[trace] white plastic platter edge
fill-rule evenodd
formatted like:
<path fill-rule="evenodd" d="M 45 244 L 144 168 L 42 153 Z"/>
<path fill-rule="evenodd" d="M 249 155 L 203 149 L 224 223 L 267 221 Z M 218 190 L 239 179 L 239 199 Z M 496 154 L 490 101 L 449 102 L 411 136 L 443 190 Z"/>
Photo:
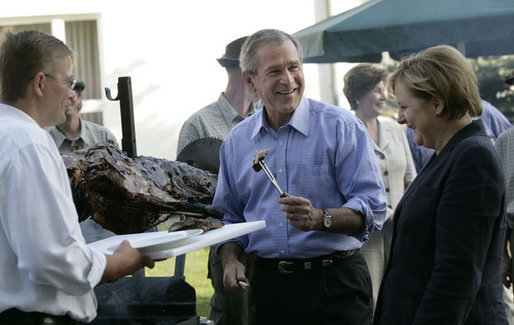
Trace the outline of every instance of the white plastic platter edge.
<path fill-rule="evenodd" d="M 266 227 L 265 221 L 255 221 L 233 224 L 227 224 L 220 228 L 208 231 L 202 234 L 174 241 L 168 244 L 161 244 L 156 246 L 154 251 L 151 247 L 145 249 L 144 253 L 149 257 L 153 259 L 165 259 L 185 254 L 189 252 L 209 246 L 237 237 L 262 229 Z M 120 243 L 125 239 L 135 238 L 133 233 L 126 235 L 118 235 L 88 244 L 89 246 L 106 254 L 113 254 L 112 246 Z"/>

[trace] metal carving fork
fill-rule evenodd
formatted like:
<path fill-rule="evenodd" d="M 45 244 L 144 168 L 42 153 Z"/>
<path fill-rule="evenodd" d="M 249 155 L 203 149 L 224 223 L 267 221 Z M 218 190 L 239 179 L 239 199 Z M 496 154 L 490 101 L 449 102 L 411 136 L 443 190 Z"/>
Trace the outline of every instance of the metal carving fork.
<path fill-rule="evenodd" d="M 268 178 L 278 191 L 280 193 L 280 197 L 285 197 L 287 196 L 282 190 L 278 184 L 275 178 L 264 161 L 263 159 L 259 159 L 258 162 L 261 167 L 265 173 Z"/>

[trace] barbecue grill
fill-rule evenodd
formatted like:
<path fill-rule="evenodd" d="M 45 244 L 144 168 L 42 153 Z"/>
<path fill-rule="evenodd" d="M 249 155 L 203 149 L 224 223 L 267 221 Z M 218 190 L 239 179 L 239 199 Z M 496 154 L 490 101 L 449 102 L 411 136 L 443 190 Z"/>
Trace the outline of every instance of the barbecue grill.
<path fill-rule="evenodd" d="M 92 324 L 168 324 L 192 325 L 213 323 L 200 318 L 196 309 L 196 297 L 194 288 L 185 281 L 184 275 L 185 255 L 176 256 L 174 277 L 145 277 L 144 270 L 140 270 L 134 276 L 121 278 L 115 282 L 102 284 L 95 288 L 95 292 L 98 302 L 98 314 Z M 131 77 L 118 77 L 118 95 L 113 99 L 109 88 L 105 88 L 106 96 L 111 101 L 120 101 L 120 105 L 122 128 L 122 150 L 126 152 L 128 156 L 133 157 L 137 155 L 132 98 Z"/>

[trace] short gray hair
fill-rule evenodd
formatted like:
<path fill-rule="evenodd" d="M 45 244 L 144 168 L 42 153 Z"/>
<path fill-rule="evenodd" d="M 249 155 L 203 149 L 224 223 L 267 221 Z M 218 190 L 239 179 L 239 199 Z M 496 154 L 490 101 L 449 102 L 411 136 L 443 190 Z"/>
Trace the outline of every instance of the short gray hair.
<path fill-rule="evenodd" d="M 263 29 L 253 34 L 246 40 L 242 46 L 239 61 L 242 72 L 246 72 L 252 75 L 256 75 L 258 64 L 256 54 L 256 50 L 260 45 L 270 43 L 278 43 L 280 44 L 289 41 L 293 42 L 297 50 L 301 63 L 303 60 L 302 47 L 298 40 L 290 35 L 282 31 L 274 29 Z"/>

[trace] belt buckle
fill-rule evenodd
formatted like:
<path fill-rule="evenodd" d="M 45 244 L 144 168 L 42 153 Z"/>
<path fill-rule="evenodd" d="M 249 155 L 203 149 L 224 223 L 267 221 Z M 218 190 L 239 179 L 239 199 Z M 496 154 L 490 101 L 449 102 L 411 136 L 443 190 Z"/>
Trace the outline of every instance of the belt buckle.
<path fill-rule="evenodd" d="M 292 262 L 284 261 L 280 261 L 278 264 L 278 269 L 281 274 L 289 274 L 294 273 L 294 271 L 290 271 L 285 268 L 287 265 L 291 265 L 293 264 Z"/>
<path fill-rule="evenodd" d="M 322 260 L 322 266 L 325 267 L 330 266 L 333 262 L 333 260 L 331 259 L 326 259 Z"/>
<path fill-rule="evenodd" d="M 42 319 L 40 324 L 43 325 L 49 325 L 60 324 L 54 317 L 44 316 Z"/>
<path fill-rule="evenodd" d="M 43 325 L 61 325 L 68 324 L 65 319 L 61 319 L 58 317 L 48 316 L 44 316 L 46 317 L 43 317 L 40 324 Z"/>

